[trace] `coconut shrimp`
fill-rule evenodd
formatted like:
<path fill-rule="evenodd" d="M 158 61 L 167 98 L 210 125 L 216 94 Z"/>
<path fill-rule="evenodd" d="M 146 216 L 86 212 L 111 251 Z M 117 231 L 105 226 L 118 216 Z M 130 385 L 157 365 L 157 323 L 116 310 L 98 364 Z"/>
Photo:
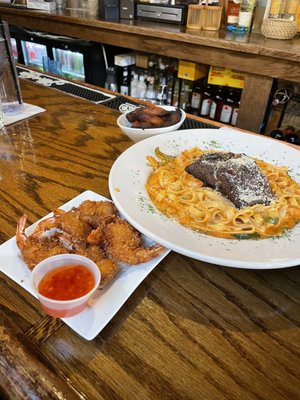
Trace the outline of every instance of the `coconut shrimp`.
<path fill-rule="evenodd" d="M 112 280 L 120 271 L 120 267 L 112 260 L 108 258 L 104 250 L 98 245 L 90 245 L 76 244 L 69 242 L 67 235 L 64 235 L 59 238 L 66 244 L 68 244 L 68 247 L 72 247 L 72 253 L 84 256 L 90 259 L 96 263 L 101 273 L 101 287 L 105 286 L 108 282 Z"/>
<path fill-rule="evenodd" d="M 117 217 L 118 213 L 117 209 L 113 203 L 109 201 L 95 201 L 87 200 L 82 202 L 80 206 L 76 209 L 79 213 L 81 220 L 89 224 L 91 227 L 96 228 L 103 226 L 110 222 L 116 217 Z"/>
<path fill-rule="evenodd" d="M 66 248 L 55 238 L 50 238 L 38 236 L 37 234 L 33 236 L 27 236 L 25 232 L 27 217 L 25 213 L 19 220 L 17 224 L 16 241 L 19 248 L 21 252 L 23 258 L 29 269 L 33 269 L 38 263 L 46 258 L 54 255 L 66 253 Z"/>
<path fill-rule="evenodd" d="M 141 234 L 126 221 L 119 218 L 106 226 L 104 233 L 105 249 L 107 254 L 115 261 L 130 264 L 137 264 L 146 262 L 159 255 L 160 255 L 164 248 L 158 244 L 147 247 L 142 246 Z"/>

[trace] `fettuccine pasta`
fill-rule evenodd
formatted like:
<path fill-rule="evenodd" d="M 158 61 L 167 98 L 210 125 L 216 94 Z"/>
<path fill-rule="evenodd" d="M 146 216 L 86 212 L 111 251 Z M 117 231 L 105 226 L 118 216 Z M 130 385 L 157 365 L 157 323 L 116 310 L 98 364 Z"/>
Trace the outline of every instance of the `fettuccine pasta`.
<path fill-rule="evenodd" d="M 261 160 L 256 160 L 257 164 L 268 179 L 276 199 L 268 205 L 257 204 L 252 206 L 239 209 L 218 191 L 204 186 L 203 182 L 186 172 L 184 168 L 193 163 L 200 155 L 209 152 L 196 148 L 182 152 L 179 156 L 172 158 L 156 152 L 159 158 L 147 157 L 148 161 L 153 168 L 153 172 L 146 183 L 146 189 L 153 203 L 164 215 L 176 219 L 180 224 L 197 231 L 213 236 L 227 238 L 264 238 L 282 235 L 285 230 L 293 227 L 300 219 L 300 185 L 289 176 L 286 168 L 272 165 Z"/>

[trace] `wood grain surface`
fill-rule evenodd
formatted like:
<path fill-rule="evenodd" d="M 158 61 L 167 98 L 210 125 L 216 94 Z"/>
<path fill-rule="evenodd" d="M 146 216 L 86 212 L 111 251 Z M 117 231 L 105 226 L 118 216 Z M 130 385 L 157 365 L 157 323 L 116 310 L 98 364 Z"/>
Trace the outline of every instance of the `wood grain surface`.
<path fill-rule="evenodd" d="M 42 312 L 36 299 L 4 275 L 0 275 L 0 393 L 4 399 L 60 399 L 121 400 L 191 399 L 220 400 L 295 400 L 300 398 L 300 373 L 299 362 L 300 342 L 299 293 L 300 271 L 297 267 L 278 270 L 259 271 L 227 268 L 198 261 L 171 252 L 142 283 L 115 316 L 95 339 L 89 342 L 80 337 L 61 321 L 50 318 Z M 28 213 L 30 224 L 87 189 L 108 197 L 108 174 L 114 159 L 133 143 L 115 126 L 118 112 L 32 83 L 22 81 L 22 93 L 26 102 L 44 107 L 47 111 L 22 122 L 7 127 L 0 135 L 0 173 L 1 179 L 0 238 L 1 244 L 15 234 L 17 218 L 24 212 Z"/>

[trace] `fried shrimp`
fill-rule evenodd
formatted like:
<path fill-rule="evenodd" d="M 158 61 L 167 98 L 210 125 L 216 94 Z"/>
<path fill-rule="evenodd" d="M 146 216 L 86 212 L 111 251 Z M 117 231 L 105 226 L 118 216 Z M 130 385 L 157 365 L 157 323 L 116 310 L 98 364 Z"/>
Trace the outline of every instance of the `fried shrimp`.
<path fill-rule="evenodd" d="M 101 283 L 100 287 L 103 287 L 117 275 L 120 271 L 120 267 L 112 260 L 107 257 L 105 251 L 98 245 L 91 245 L 83 246 L 78 244 L 73 247 L 74 251 L 73 252 L 79 255 L 85 256 L 85 257 L 89 258 L 96 263 L 101 273 Z"/>
<path fill-rule="evenodd" d="M 104 238 L 106 251 L 109 256 L 116 261 L 128 264 L 137 264 L 146 262 L 159 255 L 163 251 L 163 247 L 159 245 L 154 245 L 149 247 L 145 247 L 142 245 L 141 234 L 126 221 L 119 218 L 106 226 L 104 230 Z"/>
<path fill-rule="evenodd" d="M 115 206 L 112 202 L 108 201 L 96 201 L 86 200 L 77 208 L 81 220 L 89 224 L 91 227 L 96 228 L 100 226 L 104 226 L 115 218 L 118 214 L 117 210 Z"/>
<path fill-rule="evenodd" d="M 50 238 L 42 237 L 37 235 L 31 236 L 26 235 L 25 231 L 27 216 L 24 214 L 19 220 L 17 225 L 16 240 L 18 246 L 21 252 L 23 258 L 29 269 L 33 269 L 39 262 L 51 256 L 66 253 L 65 247 L 55 238 Z"/>
<path fill-rule="evenodd" d="M 161 254 L 163 247 L 158 245 L 143 247 L 140 233 L 133 228 L 126 220 L 120 219 L 116 208 L 111 201 L 94 201 L 86 200 L 79 207 L 75 207 L 68 211 L 57 209 L 53 211 L 53 216 L 42 220 L 36 227 L 30 236 L 25 235 L 25 229 L 27 217 L 23 215 L 19 220 L 17 226 L 16 241 L 23 258 L 29 269 L 33 269 L 38 263 L 48 257 L 59 254 L 68 253 L 82 255 L 94 261 L 100 269 L 101 275 L 101 287 L 105 286 L 110 281 L 117 276 L 121 269 L 118 263 L 133 264 L 144 263 Z"/>
<path fill-rule="evenodd" d="M 84 242 L 92 230 L 91 226 L 85 221 L 81 219 L 79 211 L 73 209 L 69 211 L 65 211 L 60 209 L 53 210 L 54 216 L 54 226 L 69 234 L 74 242 Z"/>

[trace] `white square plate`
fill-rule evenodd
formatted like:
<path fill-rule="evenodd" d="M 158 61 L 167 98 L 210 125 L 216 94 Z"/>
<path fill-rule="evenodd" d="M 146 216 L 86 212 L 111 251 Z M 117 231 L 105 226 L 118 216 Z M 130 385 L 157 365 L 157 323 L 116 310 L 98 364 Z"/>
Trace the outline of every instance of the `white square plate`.
<path fill-rule="evenodd" d="M 138 286 L 147 276 L 170 251 L 166 249 L 160 256 L 146 263 L 133 266 L 122 266 L 122 269 L 118 276 L 109 284 L 107 288 L 97 291 L 89 307 L 79 314 L 75 316 L 63 319 L 68 326 L 81 336 L 88 340 L 95 338 L 122 306 Z M 20 251 L 16 243 L 16 238 L 13 237 L 0 246 L 0 267 L 2 272 L 34 296 L 36 296 L 30 284 L 30 271 L 25 264 L 21 257 Z M 103 201 L 108 199 L 92 191 L 86 191 L 60 207 L 66 211 L 86 200 Z M 30 234 L 38 221 L 27 229 L 25 233 Z M 144 237 L 146 245 L 153 243 L 149 239 Z"/>

